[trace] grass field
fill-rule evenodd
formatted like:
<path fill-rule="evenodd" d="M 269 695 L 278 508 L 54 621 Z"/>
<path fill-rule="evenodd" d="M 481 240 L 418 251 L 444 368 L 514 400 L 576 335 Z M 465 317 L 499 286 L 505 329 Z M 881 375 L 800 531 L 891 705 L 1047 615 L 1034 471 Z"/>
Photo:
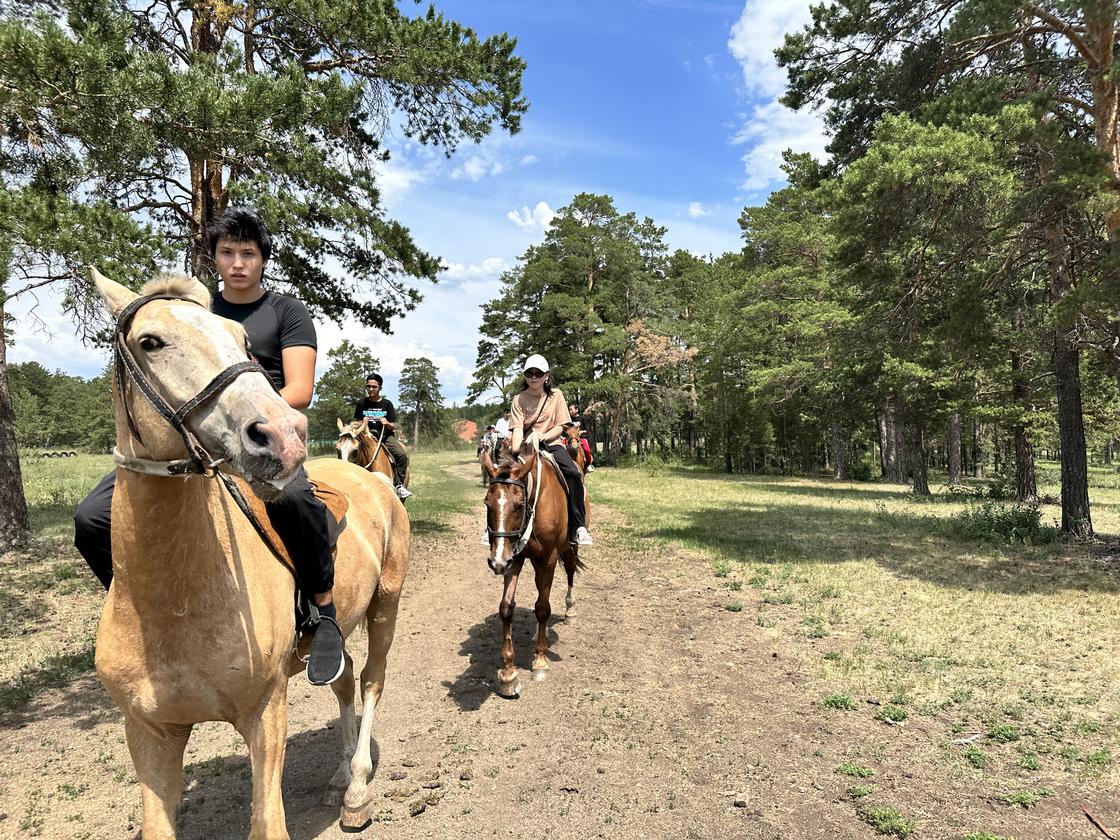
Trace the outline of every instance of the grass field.
<path fill-rule="evenodd" d="M 942 493 L 927 501 L 915 499 L 903 487 L 781 477 L 730 477 L 697 469 L 598 470 L 590 480 L 594 498 L 625 513 L 627 538 L 682 546 L 705 557 L 726 588 L 726 609 L 740 614 L 742 620 L 791 641 L 817 674 L 822 705 L 838 714 L 872 715 L 888 726 L 919 716 L 943 732 L 938 757 L 960 774 L 996 776 L 1014 767 L 1037 770 L 1038 776 L 1114 788 L 1120 783 L 1120 701 L 1115 692 L 1120 676 L 1115 653 L 1120 647 L 1120 566 L 1100 544 L 994 545 L 960 539 L 949 524 L 968 504 L 961 496 Z M 1094 521 L 1099 534 L 1120 534 L 1120 481 L 1115 471 L 1099 469 L 1093 475 Z M 1042 467 L 1043 490 L 1057 495 L 1055 468 Z M 1047 505 L 1043 520 L 1055 520 L 1059 508 Z"/>
<path fill-rule="evenodd" d="M 695 554 L 705 577 L 713 573 L 726 591 L 721 599 L 748 635 L 780 640 L 811 666 L 819 687 L 821 714 L 862 715 L 889 725 L 919 720 L 937 734 L 929 759 L 964 777 L 1020 778 L 1023 767 L 1035 771 L 1040 784 L 1008 794 L 1025 805 L 1046 793 L 1049 782 L 1117 788 L 1120 783 L 1120 701 L 1114 692 L 1120 676 L 1115 655 L 1120 639 L 1120 568 L 1107 551 L 1107 538 L 1096 544 L 1001 545 L 961 539 L 950 523 L 969 503 L 959 495 L 940 493 L 927 502 L 913 498 L 902 487 L 801 478 L 727 476 L 699 469 L 631 467 L 599 470 L 589 479 L 593 500 L 619 510 L 625 523 L 614 539 L 671 546 Z M 22 465 L 35 536 L 30 551 L 9 555 L 0 604 L 8 620 L 0 623 L 0 717 L 11 719 L 41 690 L 59 685 L 92 668 L 92 642 L 102 596 L 72 546 L 72 509 L 112 464 L 106 455 L 64 459 L 29 459 Z M 414 497 L 408 508 L 416 534 L 453 537 L 451 517 L 478 504 L 478 491 L 441 468 L 465 460 L 461 454 L 424 453 L 413 459 Z M 1098 468 L 1093 474 L 1094 521 L 1099 534 L 1120 535 L 1120 475 Z M 1043 491 L 1057 495 L 1055 468 L 1042 465 Z M 1046 506 L 1043 519 L 1054 520 L 1058 508 Z"/>

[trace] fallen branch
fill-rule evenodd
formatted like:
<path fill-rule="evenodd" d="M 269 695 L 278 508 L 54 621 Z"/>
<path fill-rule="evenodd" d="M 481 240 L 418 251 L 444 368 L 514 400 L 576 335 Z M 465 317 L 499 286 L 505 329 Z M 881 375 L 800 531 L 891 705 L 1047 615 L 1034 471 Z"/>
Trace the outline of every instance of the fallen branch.
<path fill-rule="evenodd" d="M 1083 812 L 1094 827 L 1098 829 L 1104 836 L 1110 840 L 1120 840 L 1105 827 L 1087 808 L 1083 802 L 1080 806 Z"/>

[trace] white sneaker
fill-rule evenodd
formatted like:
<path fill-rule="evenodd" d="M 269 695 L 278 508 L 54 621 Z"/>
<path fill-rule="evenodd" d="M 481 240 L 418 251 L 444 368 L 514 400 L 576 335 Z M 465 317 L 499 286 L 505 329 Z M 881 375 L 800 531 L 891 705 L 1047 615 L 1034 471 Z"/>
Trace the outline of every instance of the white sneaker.
<path fill-rule="evenodd" d="M 488 530 L 484 530 L 481 535 L 479 541 L 481 545 L 489 547 L 489 534 Z"/>
<path fill-rule="evenodd" d="M 594 465 L 588 465 L 587 470 L 588 473 L 593 472 L 595 469 Z"/>
<path fill-rule="evenodd" d="M 396 493 L 398 497 L 403 500 L 408 498 L 413 495 L 404 485 L 398 485 L 396 488 Z"/>
<path fill-rule="evenodd" d="M 577 545 L 588 546 L 592 546 L 594 543 L 591 535 L 586 527 L 580 526 L 575 533 L 575 541 Z"/>

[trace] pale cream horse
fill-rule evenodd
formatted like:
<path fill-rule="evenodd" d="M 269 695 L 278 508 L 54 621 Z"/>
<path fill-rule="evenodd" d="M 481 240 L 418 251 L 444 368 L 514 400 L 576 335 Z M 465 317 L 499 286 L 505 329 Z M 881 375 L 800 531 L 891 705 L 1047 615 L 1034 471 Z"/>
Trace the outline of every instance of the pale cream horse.
<path fill-rule="evenodd" d="M 112 509 L 113 582 L 102 613 L 96 645 L 96 671 L 124 715 L 126 736 L 143 797 L 143 840 L 175 838 L 184 749 L 193 725 L 208 720 L 230 721 L 247 742 L 254 780 L 250 840 L 288 840 L 280 786 L 286 745 L 288 679 L 303 668 L 294 651 L 294 575 L 268 548 L 218 480 L 203 474 L 167 475 L 184 463 L 184 441 L 197 443 L 227 471 L 242 476 L 259 496 L 275 495 L 305 459 L 306 419 L 286 404 L 255 365 L 248 363 L 244 328 L 208 312 L 209 294 L 200 282 L 181 277 L 160 279 L 146 285 L 143 294 L 173 296 L 141 302 L 136 294 L 93 271 L 97 287 L 115 318 L 128 356 L 141 373 L 128 372 L 115 394 L 118 475 Z M 368 629 L 368 658 L 361 674 L 362 708 L 360 732 L 356 716 L 353 662 L 347 654 L 345 673 L 332 686 L 340 706 L 343 754 L 323 801 L 340 806 L 343 827 L 364 827 L 371 811 L 371 728 L 382 689 L 409 552 L 409 519 L 388 482 L 336 458 L 308 463 L 309 477 L 329 483 L 349 498 L 348 524 L 338 543 L 334 594 L 339 621 L 347 636 L 363 621 Z M 167 409 L 186 414 L 179 432 L 165 418 Z M 155 398 L 142 396 L 140 379 L 155 388 Z"/>

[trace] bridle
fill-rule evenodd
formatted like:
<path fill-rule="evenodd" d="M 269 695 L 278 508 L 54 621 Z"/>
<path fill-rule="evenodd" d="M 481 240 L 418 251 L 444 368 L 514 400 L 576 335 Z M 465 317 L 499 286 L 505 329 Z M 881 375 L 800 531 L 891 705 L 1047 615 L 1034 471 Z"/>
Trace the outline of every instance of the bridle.
<path fill-rule="evenodd" d="M 295 577 L 295 569 L 284 560 L 282 552 L 259 521 L 233 479 L 218 467 L 224 459 L 212 457 L 186 423 L 187 419 L 201 407 L 216 397 L 237 378 L 244 373 L 260 372 L 271 382 L 260 363 L 248 359 L 229 366 L 219 373 L 196 395 L 174 410 L 143 372 L 128 346 L 126 339 L 128 329 L 138 310 L 148 303 L 157 300 L 172 300 L 206 307 L 197 301 L 169 294 L 153 294 L 139 297 L 125 306 L 118 316 L 114 340 L 115 385 L 131 432 L 143 444 L 142 436 L 128 408 L 124 393 L 125 378 L 141 392 L 157 411 L 183 437 L 187 459 L 160 461 L 127 457 L 114 450 L 114 460 L 119 467 L 142 473 L 169 476 L 201 475 L 210 478 L 218 478 L 276 558 Z"/>
<path fill-rule="evenodd" d="M 506 477 L 489 478 L 488 484 L 503 484 L 518 487 L 523 491 L 526 506 L 523 512 L 521 524 L 517 531 L 501 530 L 492 530 L 487 522 L 487 536 L 498 538 L 516 538 L 513 551 L 513 556 L 520 554 L 526 546 L 532 534 L 532 527 L 539 498 L 541 483 L 541 455 L 537 452 L 536 471 L 533 496 L 530 500 L 530 490 L 528 484 L 523 480 Z"/>
<path fill-rule="evenodd" d="M 215 459 L 203 446 L 186 422 L 195 412 L 222 393 L 233 381 L 243 374 L 257 372 L 267 375 L 263 367 L 255 361 L 248 359 L 229 366 L 219 373 L 196 395 L 174 410 L 144 373 L 127 344 L 126 336 L 133 319 L 142 307 L 155 300 L 172 300 L 206 307 L 197 301 L 169 294 L 154 294 L 139 297 L 127 304 L 117 318 L 114 340 L 114 359 L 116 387 L 122 403 L 131 433 L 143 444 L 143 439 L 124 397 L 124 387 L 126 380 L 136 388 L 168 423 L 182 436 L 188 458 L 166 462 L 166 475 L 183 475 L 190 473 L 212 476 L 222 459 Z"/>

